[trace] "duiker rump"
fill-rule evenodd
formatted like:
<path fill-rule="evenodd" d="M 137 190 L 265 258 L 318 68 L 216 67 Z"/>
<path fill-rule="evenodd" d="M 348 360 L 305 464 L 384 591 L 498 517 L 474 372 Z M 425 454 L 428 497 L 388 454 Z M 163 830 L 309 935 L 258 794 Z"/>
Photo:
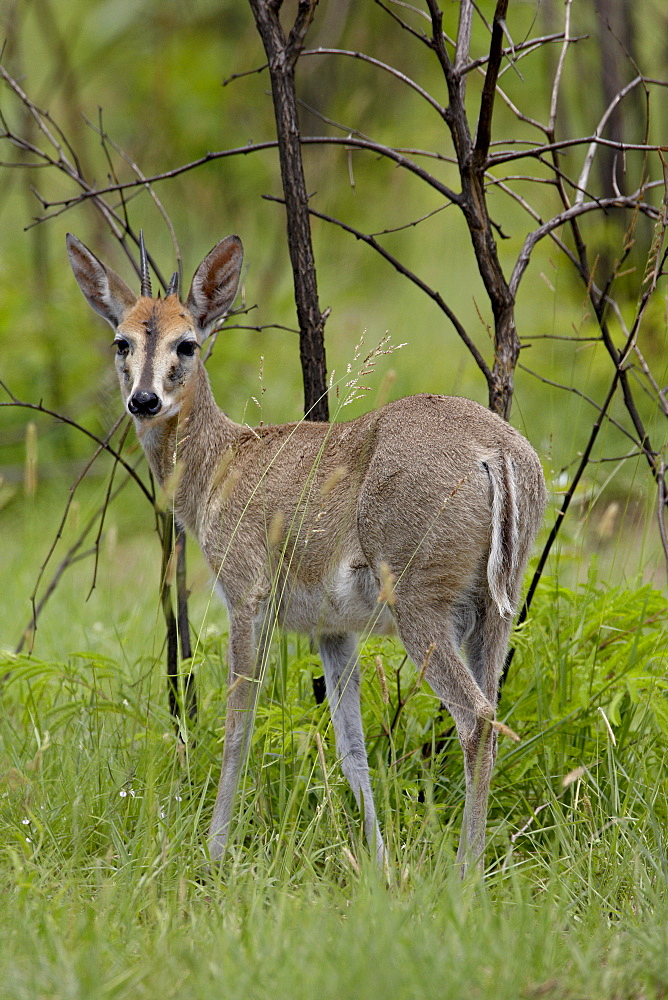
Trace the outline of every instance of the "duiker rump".
<path fill-rule="evenodd" d="M 380 863 L 385 863 L 385 849 L 372 795 L 360 711 L 358 636 L 395 633 L 455 722 L 465 761 L 466 797 L 458 857 L 462 869 L 483 856 L 488 794 L 496 752 L 495 709 L 500 678 L 525 564 L 544 512 L 546 489 L 539 459 L 527 440 L 500 418 L 469 399 L 426 394 L 400 399 L 347 423 L 300 422 L 251 428 L 233 422 L 216 404 L 200 354 L 201 344 L 231 307 L 237 290 L 243 254 L 241 240 L 231 235 L 216 245 L 196 271 L 185 303 L 180 301 L 175 274 L 164 299 L 152 297 L 147 259 L 142 240 L 140 297 L 71 234 L 66 243 L 75 278 L 88 302 L 115 329 L 116 365 L 122 396 L 155 477 L 172 489 L 175 518 L 197 538 L 229 613 L 229 689 L 221 776 L 209 834 L 210 857 L 218 860 L 225 851 L 240 771 L 247 753 L 266 642 L 275 624 L 309 634 L 320 648 L 340 763 L 363 813 L 366 836 Z"/>

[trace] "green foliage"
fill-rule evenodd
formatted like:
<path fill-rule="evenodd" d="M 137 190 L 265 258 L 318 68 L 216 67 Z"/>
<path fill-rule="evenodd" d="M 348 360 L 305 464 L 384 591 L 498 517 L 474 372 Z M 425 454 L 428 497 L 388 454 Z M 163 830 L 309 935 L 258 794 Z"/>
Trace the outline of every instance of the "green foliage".
<path fill-rule="evenodd" d="M 517 651 L 500 706 L 500 718 L 521 735 L 517 745 L 502 735 L 492 794 L 486 884 L 457 882 L 453 853 L 464 798 L 461 756 L 444 713 L 394 642 L 376 639 L 363 649 L 363 706 L 374 784 L 390 852 L 392 885 L 386 890 L 359 835 L 360 819 L 336 761 L 326 707 L 314 703 L 312 679 L 320 668 L 304 641 L 279 640 L 274 646 L 262 693 L 233 845 L 221 870 L 207 873 L 203 837 L 215 794 L 225 698 L 224 635 L 211 621 L 203 626 L 193 663 L 200 696 L 200 721 L 182 744 L 172 731 L 153 657 L 130 662 L 86 652 L 62 660 L 5 655 L 0 738 L 0 873 L 5 899 L 0 965 L 6 997 L 189 996 L 256 996 L 457 997 L 578 996 L 663 997 L 668 981 L 665 957 L 667 787 L 665 600 L 648 586 L 626 591 L 605 588 L 593 573 L 576 592 L 551 579 L 538 593 L 532 616 L 516 637 Z"/>
<path fill-rule="evenodd" d="M 588 582 L 575 592 L 553 580 L 545 580 L 530 623 L 518 636 L 519 663 L 514 666 L 500 706 L 502 716 L 521 733 L 523 742 L 500 755 L 497 786 L 507 793 L 499 800 L 505 816 L 514 808 L 509 796 L 519 784 L 528 807 L 528 837 L 518 841 L 532 852 L 539 843 L 549 844 L 553 852 L 555 816 L 573 824 L 573 832 L 581 846 L 597 844 L 604 829 L 613 826 L 628 844 L 636 842 L 633 830 L 637 817 L 652 813 L 656 830 L 666 825 L 666 718 L 667 701 L 665 629 L 668 610 L 663 594 L 646 586 L 631 590 L 604 587 L 591 568 Z M 656 865 L 661 868 L 661 841 L 657 842 Z"/>

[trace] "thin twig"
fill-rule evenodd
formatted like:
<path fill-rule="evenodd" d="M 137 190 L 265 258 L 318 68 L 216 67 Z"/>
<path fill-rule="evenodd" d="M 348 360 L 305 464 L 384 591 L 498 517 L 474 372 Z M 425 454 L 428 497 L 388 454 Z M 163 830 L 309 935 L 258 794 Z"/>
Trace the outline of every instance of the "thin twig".
<path fill-rule="evenodd" d="M 445 108 L 430 94 L 415 81 L 391 65 L 364 53 L 359 51 L 334 48 L 318 47 L 317 49 L 303 50 L 302 56 L 339 55 L 364 62 L 391 75 L 414 91 L 428 103 L 442 118 L 445 114 Z"/>
<path fill-rule="evenodd" d="M 569 392 L 577 396 L 602 413 L 603 411 L 600 405 L 593 399 L 575 386 L 560 383 L 536 372 L 523 364 L 518 364 L 518 367 L 544 384 Z M 636 445 L 638 444 L 637 438 L 632 435 L 621 423 L 609 414 L 605 414 L 607 420 Z"/>
<path fill-rule="evenodd" d="M 117 184 L 108 184 L 99 188 L 82 190 L 78 195 L 62 199 L 57 199 L 44 203 L 49 208 L 69 208 L 86 200 L 98 198 L 104 195 L 121 192 L 175 178 L 211 162 L 237 156 L 242 156 L 278 148 L 278 140 L 271 140 L 220 151 L 210 152 L 184 165 L 146 177 L 145 180 L 131 180 Z M 460 203 L 460 196 L 398 150 L 370 140 L 348 135 L 344 137 L 338 136 L 300 136 L 301 145 L 326 145 L 365 150 L 387 158 L 418 177 L 454 203 Z M 45 158 L 43 153 L 35 146 L 34 153 Z M 421 155 L 427 155 L 427 151 L 416 151 Z M 50 161 L 49 165 L 58 166 Z"/>
<path fill-rule="evenodd" d="M 75 542 L 71 545 L 64 557 L 61 561 L 38 602 L 36 602 L 36 594 L 37 584 L 31 596 L 32 613 L 30 621 L 23 630 L 18 644 L 15 651 L 18 655 L 22 651 L 26 641 L 30 641 L 30 653 L 39 617 L 47 602 L 54 592 L 65 571 L 71 566 L 85 558 L 96 553 L 97 545 L 93 546 L 83 553 L 79 551 L 89 533 L 101 514 L 101 509 L 98 509 L 84 526 Z M 126 476 L 109 498 L 109 502 L 116 498 L 119 494 L 131 480 L 131 476 Z M 53 551 L 53 546 L 40 570 L 39 579 L 41 580 L 48 559 Z"/>
<path fill-rule="evenodd" d="M 102 505 L 97 535 L 94 543 L 95 555 L 91 584 L 86 600 L 88 600 L 94 591 L 96 584 L 99 560 L 99 549 L 103 531 L 106 515 L 110 502 L 114 479 L 118 463 L 114 461 L 110 474 L 104 500 Z M 120 454 L 125 443 L 130 426 L 130 421 L 128 420 L 125 425 L 118 449 Z M 117 424 L 122 422 L 126 417 L 118 419 Z"/>
<path fill-rule="evenodd" d="M 509 284 L 511 292 L 515 298 L 522 277 L 530 260 L 531 254 L 537 243 L 554 230 L 585 214 L 608 208 L 624 208 L 637 209 L 655 220 L 660 216 L 655 206 L 639 203 L 632 198 L 626 197 L 612 197 L 590 202 L 581 202 L 571 206 L 542 225 L 527 236 L 513 270 Z"/>
<path fill-rule="evenodd" d="M 630 143 L 617 140 L 612 140 L 592 135 L 588 136 L 545 143 L 534 149 L 489 154 L 486 167 L 493 167 L 516 160 L 529 157 L 536 157 L 539 152 L 541 156 L 551 152 L 556 152 L 580 146 L 593 144 L 608 147 L 623 152 L 639 151 L 644 153 L 653 152 L 665 152 L 668 148 L 665 144 Z"/>
<path fill-rule="evenodd" d="M 587 185 L 592 164 L 605 126 L 611 115 L 625 96 L 638 86 L 643 80 L 642 76 L 638 76 L 619 91 L 608 105 L 597 126 L 580 174 L 577 186 L 578 190 L 575 200 L 575 204 L 581 203 L 584 199 L 584 190 Z"/>
<path fill-rule="evenodd" d="M 449 319 L 459 336 L 465 344 L 488 382 L 491 378 L 491 371 L 479 350 L 463 326 L 449 306 L 445 303 L 440 294 L 429 286 L 388 251 L 370 234 L 366 234 L 347 224 L 325 213 L 318 212 L 314 209 L 309 209 L 310 215 L 340 227 L 371 247 L 388 261 L 397 271 L 415 284 L 433 300 Z M 282 201 L 271 196 L 265 196 L 266 200 Z"/>
<path fill-rule="evenodd" d="M 665 461 L 662 457 L 659 462 L 658 479 L 657 504 L 657 517 L 660 536 L 664 553 L 667 574 L 668 576 L 668 536 L 666 528 L 666 511 L 668 508 L 668 499 L 666 487 L 666 465 Z"/>
<path fill-rule="evenodd" d="M 10 397 L 10 401 L 0 401 L 0 407 L 16 407 L 29 409 L 52 417 L 59 422 L 75 428 L 95 442 L 102 449 L 106 450 L 125 470 L 135 481 L 147 499 L 153 504 L 154 498 L 134 469 L 109 443 L 108 438 L 102 439 L 79 423 L 63 414 L 44 406 L 41 402 L 36 404 L 20 400 L 12 394 L 4 382 L 0 381 L 0 385 Z M 118 425 L 118 424 L 114 424 L 114 431 Z"/>

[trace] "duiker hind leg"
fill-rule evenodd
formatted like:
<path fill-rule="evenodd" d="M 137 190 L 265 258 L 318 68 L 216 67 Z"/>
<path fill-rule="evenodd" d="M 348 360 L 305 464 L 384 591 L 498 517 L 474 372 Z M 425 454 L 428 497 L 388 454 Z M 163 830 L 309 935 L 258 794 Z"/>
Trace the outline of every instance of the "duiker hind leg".
<path fill-rule="evenodd" d="M 430 604 L 425 596 L 425 600 L 415 607 L 407 606 L 405 601 L 399 602 L 395 610 L 400 635 L 407 651 L 419 670 L 427 662 L 425 676 L 438 698 L 445 703 L 455 723 L 464 756 L 466 791 L 464 814 L 457 858 L 463 874 L 468 861 L 481 863 L 484 847 L 487 803 L 494 761 L 494 736 L 492 727 L 496 698 L 483 691 L 458 651 L 459 613 L 457 608 L 446 604 Z"/>
<path fill-rule="evenodd" d="M 499 690 L 499 684 L 505 661 L 512 624 L 512 618 L 499 614 L 499 609 L 487 590 L 476 597 L 475 606 L 476 610 L 473 627 L 465 642 L 467 663 L 476 681 L 487 698 L 496 707 Z M 493 738 L 493 755 L 495 761 L 497 741 L 495 732 Z"/>
<path fill-rule="evenodd" d="M 357 642 L 354 636 L 348 634 L 320 636 L 319 647 L 325 675 L 327 693 L 334 727 L 337 754 L 341 761 L 342 770 L 352 789 L 358 806 L 363 809 L 365 834 L 380 866 L 385 864 L 385 849 L 377 819 L 371 787 L 360 709 L 360 684 Z"/>

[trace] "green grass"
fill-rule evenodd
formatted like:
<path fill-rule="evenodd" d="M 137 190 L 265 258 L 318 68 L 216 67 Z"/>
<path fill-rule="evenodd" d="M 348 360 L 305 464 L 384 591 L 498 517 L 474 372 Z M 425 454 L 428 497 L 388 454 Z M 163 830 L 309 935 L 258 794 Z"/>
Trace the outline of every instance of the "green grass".
<path fill-rule="evenodd" d="M 191 616 L 201 639 L 195 661 L 201 720 L 183 749 L 175 738 L 166 706 L 162 620 L 157 598 L 159 552 L 146 505 L 126 490 L 107 515 L 97 584 L 90 597 L 91 561 L 67 571 L 40 621 L 32 659 L 4 656 L 0 740 L 0 998 L 19 998 L 416 997 L 651 999 L 668 995 L 666 599 L 640 582 L 665 580 L 655 522 L 656 498 L 641 459 L 607 461 L 629 451 L 625 437 L 606 424 L 562 532 L 562 551 L 538 592 L 500 706 L 500 718 L 522 737 L 518 745 L 503 738 L 491 795 L 485 879 L 459 884 L 453 865 L 463 803 L 462 759 L 446 716 L 426 688 L 413 691 L 389 737 L 399 692 L 411 691 L 414 673 L 394 643 L 371 643 L 363 658 L 365 724 L 376 796 L 390 853 L 393 885 L 385 887 L 360 840 L 358 816 L 337 765 L 326 710 L 313 702 L 312 677 L 320 672 L 304 641 L 278 640 L 263 693 L 233 846 L 222 870 L 207 874 L 204 841 L 220 765 L 225 693 L 225 617 L 210 596 L 207 570 L 190 546 Z M 248 137 L 274 134 L 264 80 L 252 75 L 220 105 L 218 84 L 222 75 L 255 66 L 258 40 L 237 26 L 220 41 L 206 19 L 175 34 L 168 16 L 138 35 L 131 19 L 112 36 L 69 2 L 54 8 L 78 26 L 74 42 L 92 49 L 96 73 L 77 72 L 81 106 L 94 119 L 102 102 L 110 134 L 132 153 L 141 119 L 140 161 L 147 174 L 164 166 L 163 133 L 169 134 L 172 161 L 184 162 L 246 123 Z M 62 245 L 66 228 L 90 233 L 91 218 L 67 216 L 22 235 L 32 213 L 15 190 L 2 203 L 0 302 L 3 377 L 21 398 L 61 408 L 95 430 L 119 409 L 104 329 L 93 325 L 68 270 Z M 394 342 L 409 341 L 398 360 L 381 358 L 375 388 L 342 415 L 368 410 L 386 392 L 439 391 L 486 397 L 480 374 L 430 300 L 339 231 L 319 225 L 313 228 L 322 305 L 334 306 L 327 328 L 328 364 L 345 387 L 352 349 L 364 329 L 369 348 L 389 330 Z M 283 215 L 259 197 L 278 183 L 268 161 L 244 159 L 220 172 L 193 173 L 161 192 L 183 244 L 186 271 L 224 232 L 240 231 L 248 250 L 249 323 L 295 325 L 291 281 L 285 265 Z M 66 484 L 43 484 L 29 501 L 21 494 L 26 412 L 3 410 L 1 496 L 3 585 L 0 649 L 12 650 L 30 614 L 28 596 L 58 524 L 64 496 L 90 450 L 82 438 L 37 416 L 41 476 L 72 472 Z M 570 267 L 546 241 L 536 251 L 516 307 L 526 367 L 602 401 L 612 373 L 603 349 L 538 338 L 597 332 Z M 237 419 L 293 419 L 300 408 L 301 389 L 293 334 L 230 330 L 210 366 L 218 400 Z M 461 220 L 448 213 L 389 238 L 389 246 L 441 292 L 489 359 L 488 312 Z M 435 207 L 398 173 L 355 157 L 356 192 L 349 187 L 347 163 L 311 153 L 306 160 L 310 185 L 332 210 L 368 231 L 401 225 Z M 518 369 L 513 418 L 539 449 L 554 487 L 582 449 L 597 413 L 583 398 L 547 386 Z M 378 102 L 365 81 L 354 77 L 337 93 L 332 117 L 374 130 L 401 120 L 406 145 L 423 145 L 433 126 L 419 111 L 397 117 L 395 101 Z M 52 63 L 50 19 L 38 16 L 24 36 L 25 85 L 41 104 L 39 80 L 72 80 Z M 79 491 L 51 570 L 105 494 L 105 479 L 90 476 Z M 665 384 L 666 322 L 657 296 L 639 341 L 660 385 Z M 490 191 L 493 215 L 509 237 L 498 245 L 507 274 L 530 223 Z M 134 217 L 167 267 L 169 245 L 144 196 Z M 619 256 L 623 235 L 593 223 L 586 233 L 592 255 Z M 648 236 L 638 231 L 636 271 L 620 301 L 624 311 L 635 306 Z M 664 440 L 661 411 L 637 393 L 637 402 L 655 448 Z M 540 104 L 550 89 L 528 62 L 512 86 L 528 85 Z M 160 93 L 151 89 L 153 58 L 127 58 L 158 39 Z M 44 99 L 57 120 L 67 123 L 58 87 Z M 410 56 L 400 32 L 383 41 L 402 61 Z M 545 185 L 536 206 L 546 219 L 556 209 Z M 107 170 L 93 134 L 84 159 Z M 188 70 L 177 100 L 164 82 Z M 650 56 L 662 37 L 646 17 Z M 417 76 L 428 86 L 436 67 L 422 61 Z M 390 702 L 383 701 L 376 657 L 387 678 Z M 495 137 L 516 135 L 501 116 Z M 626 426 L 622 402 L 615 400 L 611 413 Z M 107 16 L 124 5 L 96 5 Z M 577 71 L 562 83 L 580 89 Z M 585 570 L 596 551 L 600 569 Z"/>
<path fill-rule="evenodd" d="M 539 590 L 530 620 L 516 637 L 517 651 L 500 706 L 500 718 L 522 737 L 517 745 L 503 737 L 491 796 L 485 878 L 459 882 L 453 864 L 463 802 L 462 760 L 449 721 L 426 686 L 419 688 L 397 642 L 373 640 L 362 658 L 365 724 L 376 795 L 390 854 L 392 883 L 386 887 L 360 838 L 360 819 L 338 767 L 326 709 L 313 700 L 312 678 L 321 671 L 306 642 L 290 636 L 276 640 L 260 704 L 233 845 L 220 871 L 206 869 L 205 835 L 220 767 L 225 691 L 225 625 L 219 607 L 210 608 L 206 577 L 196 559 L 191 567 L 199 589 L 192 606 L 200 637 L 194 666 L 200 699 L 200 720 L 183 747 L 176 739 L 167 710 L 163 677 L 162 630 L 155 599 L 156 543 L 122 535 L 101 562 L 97 589 L 84 605 L 91 567 L 77 566 L 52 598 L 31 657 L 5 655 L 0 731 L 0 883 L 3 893 L 0 941 L 0 996 L 11 998 L 148 997 L 496 997 L 650 998 L 668 995 L 667 829 L 668 719 L 666 696 L 666 599 L 647 585 L 623 590 L 601 585 L 592 566 L 588 580 L 571 591 L 560 582 L 560 565 Z M 29 578 L 42 556 L 26 510 L 13 512 L 7 550 L 21 586 L 8 593 L 7 646 L 20 630 Z M 45 518 L 52 493 L 36 507 Z M 386 678 L 389 701 L 385 701 L 378 664 Z M 405 703 L 395 726 L 399 694 Z"/>

